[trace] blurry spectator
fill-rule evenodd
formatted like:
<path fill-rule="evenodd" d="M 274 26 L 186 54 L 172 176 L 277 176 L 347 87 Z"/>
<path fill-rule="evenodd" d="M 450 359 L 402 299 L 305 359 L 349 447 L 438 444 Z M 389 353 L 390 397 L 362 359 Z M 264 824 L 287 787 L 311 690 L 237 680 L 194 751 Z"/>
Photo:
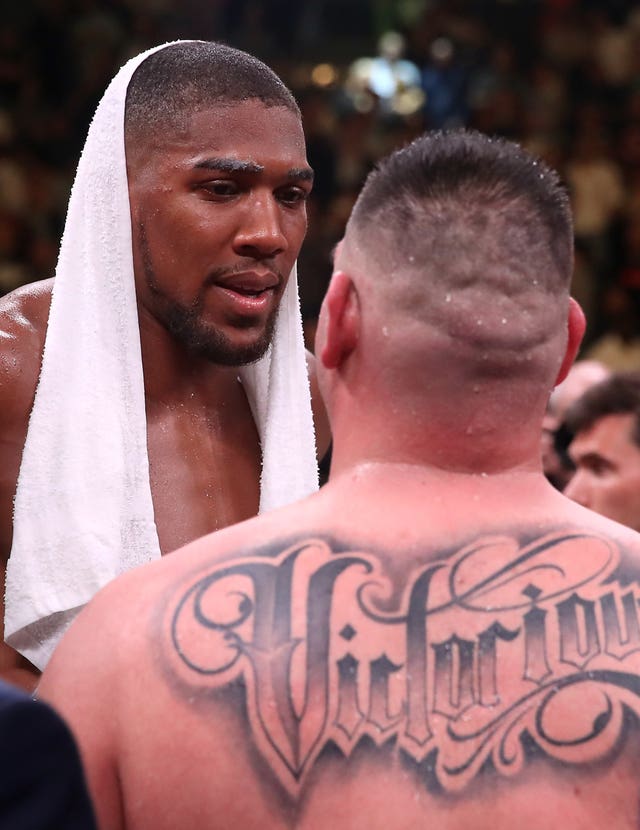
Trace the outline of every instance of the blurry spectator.
<path fill-rule="evenodd" d="M 631 27 L 627 26 L 625 20 L 616 19 L 616 15 L 603 4 L 599 6 L 593 6 L 587 15 L 588 26 L 591 36 L 592 54 L 593 60 L 597 63 L 604 82 L 610 87 L 622 87 L 629 81 L 633 67 L 633 33 Z"/>
<path fill-rule="evenodd" d="M 564 381 L 555 388 L 550 397 L 543 423 L 541 450 L 543 470 L 548 480 L 558 489 L 563 490 L 570 478 L 574 469 L 562 445 L 562 437 L 558 440 L 558 431 L 561 427 L 566 413 L 573 403 L 588 389 L 609 376 L 610 372 L 604 365 L 595 361 L 581 360 L 573 365 Z"/>
<path fill-rule="evenodd" d="M 454 43 L 450 38 L 441 36 L 435 39 L 430 45 L 427 62 L 422 69 L 422 84 L 425 95 L 424 108 L 427 126 L 432 129 L 447 128 L 465 125 L 468 121 L 469 111 L 467 88 L 469 80 L 469 71 L 458 55 Z"/>
<path fill-rule="evenodd" d="M 592 130 L 588 129 L 578 134 L 570 151 L 571 156 L 565 168 L 565 176 L 570 190 L 574 215 L 574 232 L 587 254 L 600 286 L 604 285 L 612 266 L 612 235 L 615 221 L 619 218 L 625 199 L 625 193 L 622 170 L 611 156 L 603 136 Z"/>
<path fill-rule="evenodd" d="M 566 79 L 560 71 L 546 60 L 541 59 L 534 63 L 529 74 L 529 85 L 526 91 L 526 106 L 523 113 L 523 128 L 526 135 L 554 136 L 562 131 L 567 116 L 568 100 L 568 92 Z"/>
<path fill-rule="evenodd" d="M 21 285 L 36 278 L 30 273 L 26 263 L 27 253 L 28 230 L 24 221 L 20 216 L 8 210 L 0 208 L 0 295 L 6 294 Z"/>
<path fill-rule="evenodd" d="M 408 110 L 414 111 L 421 106 L 423 98 L 421 91 L 421 78 L 419 69 L 414 63 L 403 57 L 406 46 L 406 41 L 402 34 L 394 31 L 387 31 L 380 38 L 378 44 L 378 55 L 374 57 L 362 57 L 353 62 L 349 69 L 347 85 L 354 96 L 365 92 L 373 95 L 378 102 L 378 110 L 383 118 L 395 114 L 401 115 Z"/>
<path fill-rule="evenodd" d="M 477 70 L 469 92 L 473 124 L 479 129 L 490 134 L 495 133 L 512 138 L 517 137 L 521 131 L 522 117 L 527 90 L 527 85 L 517 65 L 515 46 L 506 42 L 499 42 L 492 47 L 488 65 L 483 69 Z"/>
<path fill-rule="evenodd" d="M 606 290 L 604 295 L 603 312 L 606 329 L 585 352 L 584 357 L 602 362 L 612 370 L 621 371 L 640 369 L 640 303 L 637 296 L 619 285 L 615 285 Z"/>
<path fill-rule="evenodd" d="M 575 4 L 567 3 L 563 4 L 548 5 L 542 27 L 540 42 L 540 50 L 543 56 L 547 59 L 565 75 L 569 75 L 576 66 L 584 62 L 589 54 L 591 46 L 588 32 L 584 25 L 582 15 Z"/>
<path fill-rule="evenodd" d="M 27 196 L 26 171 L 18 156 L 15 141 L 15 128 L 12 117 L 8 112 L 0 109 L 0 206 L 18 213 L 26 211 L 28 203 Z"/>
<path fill-rule="evenodd" d="M 571 295 L 576 299 L 583 310 L 587 321 L 587 327 L 582 347 L 584 350 L 601 331 L 600 289 L 592 263 L 581 241 L 577 239 L 574 246 L 574 269 L 571 288 Z"/>
<path fill-rule="evenodd" d="M 337 135 L 335 139 L 336 157 L 335 167 L 336 197 L 342 192 L 360 188 L 367 174 L 380 154 L 380 149 L 375 145 L 379 140 L 380 125 L 376 123 L 376 113 L 372 110 L 362 112 L 350 110 L 342 114 L 338 122 Z"/>
<path fill-rule="evenodd" d="M 297 96 L 301 110 L 307 146 L 307 157 L 315 174 L 311 200 L 324 209 L 328 206 L 336 186 L 336 144 L 334 139 L 335 125 L 335 118 L 328 95 L 324 90 L 314 88 Z"/>
<path fill-rule="evenodd" d="M 564 491 L 569 498 L 598 513 L 636 530 L 640 530 L 640 372 L 616 374 L 590 388 L 569 409 L 566 416 L 566 424 L 574 436 L 569 446 L 569 453 L 577 470 Z"/>
<path fill-rule="evenodd" d="M 622 229 L 621 240 L 620 263 L 618 281 L 622 287 L 628 289 L 630 294 L 636 298 L 640 298 L 640 215 L 627 220 Z"/>

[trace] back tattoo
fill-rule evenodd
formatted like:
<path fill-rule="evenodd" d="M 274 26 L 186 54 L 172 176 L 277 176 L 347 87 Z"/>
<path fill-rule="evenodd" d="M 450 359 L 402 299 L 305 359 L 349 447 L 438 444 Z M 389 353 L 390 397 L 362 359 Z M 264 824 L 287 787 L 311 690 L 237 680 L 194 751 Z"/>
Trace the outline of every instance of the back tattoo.
<path fill-rule="evenodd" d="M 640 716 L 640 592 L 635 582 L 624 585 L 616 576 L 621 554 L 612 541 L 579 532 L 556 532 L 527 542 L 505 537 L 485 537 L 445 557 L 414 567 L 403 579 L 386 572 L 380 556 L 318 537 L 270 547 L 269 555 L 241 556 L 204 572 L 171 598 L 164 619 L 170 642 L 170 671 L 188 687 L 216 691 L 240 682 L 244 690 L 249 728 L 256 749 L 290 796 L 296 799 L 321 752 L 333 744 L 347 758 L 366 736 L 370 751 L 389 742 L 431 790 L 459 793 L 484 769 L 506 777 L 519 773 L 534 753 L 568 765 L 601 761 L 615 751 L 630 725 L 629 712 Z"/>

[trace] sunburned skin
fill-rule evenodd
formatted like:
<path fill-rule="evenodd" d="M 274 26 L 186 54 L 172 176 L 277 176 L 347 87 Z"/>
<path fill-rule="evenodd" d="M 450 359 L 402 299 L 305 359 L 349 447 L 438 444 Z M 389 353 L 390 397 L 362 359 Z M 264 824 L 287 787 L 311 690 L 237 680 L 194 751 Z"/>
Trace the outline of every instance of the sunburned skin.
<path fill-rule="evenodd" d="M 192 577 L 168 598 L 160 626 L 162 669 L 176 696 L 196 703 L 204 733 L 220 700 L 230 700 L 245 713 L 249 740 L 256 751 L 256 775 L 268 775 L 282 795 L 281 807 L 302 806 L 311 797 L 320 772 L 332 768 L 330 758 L 358 759 L 358 767 L 381 760 L 403 768 L 419 790 L 440 797 L 450 794 L 462 805 L 482 775 L 516 782 L 535 760 L 587 771 L 617 755 L 640 709 L 640 591 L 635 583 L 624 584 L 619 577 L 620 552 L 613 543 L 590 532 L 554 531 L 532 538 L 484 536 L 447 555 L 413 567 L 399 579 L 384 566 L 389 554 L 349 546 L 337 539 L 310 536 L 273 545 L 259 555 L 234 558 Z"/>

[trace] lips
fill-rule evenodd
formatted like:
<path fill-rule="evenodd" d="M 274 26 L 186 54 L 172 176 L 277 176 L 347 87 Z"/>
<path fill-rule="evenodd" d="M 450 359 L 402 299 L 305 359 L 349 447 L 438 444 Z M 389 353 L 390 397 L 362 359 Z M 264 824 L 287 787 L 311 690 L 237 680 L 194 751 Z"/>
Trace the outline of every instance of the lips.
<path fill-rule="evenodd" d="M 262 273 L 254 271 L 248 271 L 246 272 L 234 273 L 224 278 L 217 280 L 217 284 L 223 287 L 243 293 L 256 293 L 277 287 L 279 283 L 279 278 L 272 271 Z"/>
<path fill-rule="evenodd" d="M 248 313 L 253 314 L 259 313 L 267 309 L 271 304 L 280 283 L 278 276 L 272 272 L 247 271 L 247 272 L 234 273 L 217 279 L 214 285 L 230 304 L 235 312 L 244 314 Z"/>

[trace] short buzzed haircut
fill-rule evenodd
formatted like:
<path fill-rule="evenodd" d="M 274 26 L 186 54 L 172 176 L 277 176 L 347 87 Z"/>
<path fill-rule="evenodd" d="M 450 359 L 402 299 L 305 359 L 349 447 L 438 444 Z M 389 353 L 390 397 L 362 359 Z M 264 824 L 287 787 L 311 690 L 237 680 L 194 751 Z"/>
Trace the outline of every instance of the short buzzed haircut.
<path fill-rule="evenodd" d="M 565 333 L 573 265 L 573 228 L 569 197 L 556 172 L 514 142 L 465 129 L 428 132 L 386 158 L 371 172 L 351 214 L 347 235 L 372 272 L 378 274 L 381 294 L 388 307 L 439 330 L 467 352 L 469 367 L 477 360 L 476 371 L 482 375 L 507 378 L 512 371 L 547 382 L 546 374 L 556 372 L 541 348 Z"/>
<path fill-rule="evenodd" d="M 634 443 L 640 447 L 640 371 L 615 372 L 608 378 L 590 387 L 581 397 L 570 406 L 565 416 L 564 424 L 573 436 L 589 429 L 605 416 L 631 414 L 636 417 L 630 436 Z"/>
<path fill-rule="evenodd" d="M 125 109 L 125 133 L 128 139 L 168 127 L 183 127 L 187 116 L 195 111 L 214 105 L 239 103 L 257 98 L 267 106 L 284 106 L 300 117 L 299 107 L 293 95 L 280 78 L 263 62 L 247 53 L 218 42 L 202 41 L 187 41 L 170 45 L 151 54 L 135 71 L 128 86 Z"/>
<path fill-rule="evenodd" d="M 483 247 L 500 246 L 495 253 L 495 260 L 517 265 L 522 254 L 536 258 L 547 267 L 539 272 L 539 278 L 566 289 L 570 282 L 573 262 L 573 226 L 568 196 L 556 173 L 541 160 L 533 157 L 516 143 L 500 138 L 492 138 L 477 131 L 460 129 L 429 132 L 384 159 L 370 175 L 353 210 L 352 218 L 356 228 L 373 223 L 378 228 L 388 228 L 419 261 L 441 262 L 449 267 L 461 253 L 468 254 L 470 266 L 475 259 L 473 250 L 467 250 L 465 242 L 472 239 L 475 245 L 485 229 L 489 230 L 489 216 L 498 218 L 497 228 L 505 231 L 497 239 L 483 238 Z M 520 263 L 520 267 L 532 267 L 529 263 Z"/>

